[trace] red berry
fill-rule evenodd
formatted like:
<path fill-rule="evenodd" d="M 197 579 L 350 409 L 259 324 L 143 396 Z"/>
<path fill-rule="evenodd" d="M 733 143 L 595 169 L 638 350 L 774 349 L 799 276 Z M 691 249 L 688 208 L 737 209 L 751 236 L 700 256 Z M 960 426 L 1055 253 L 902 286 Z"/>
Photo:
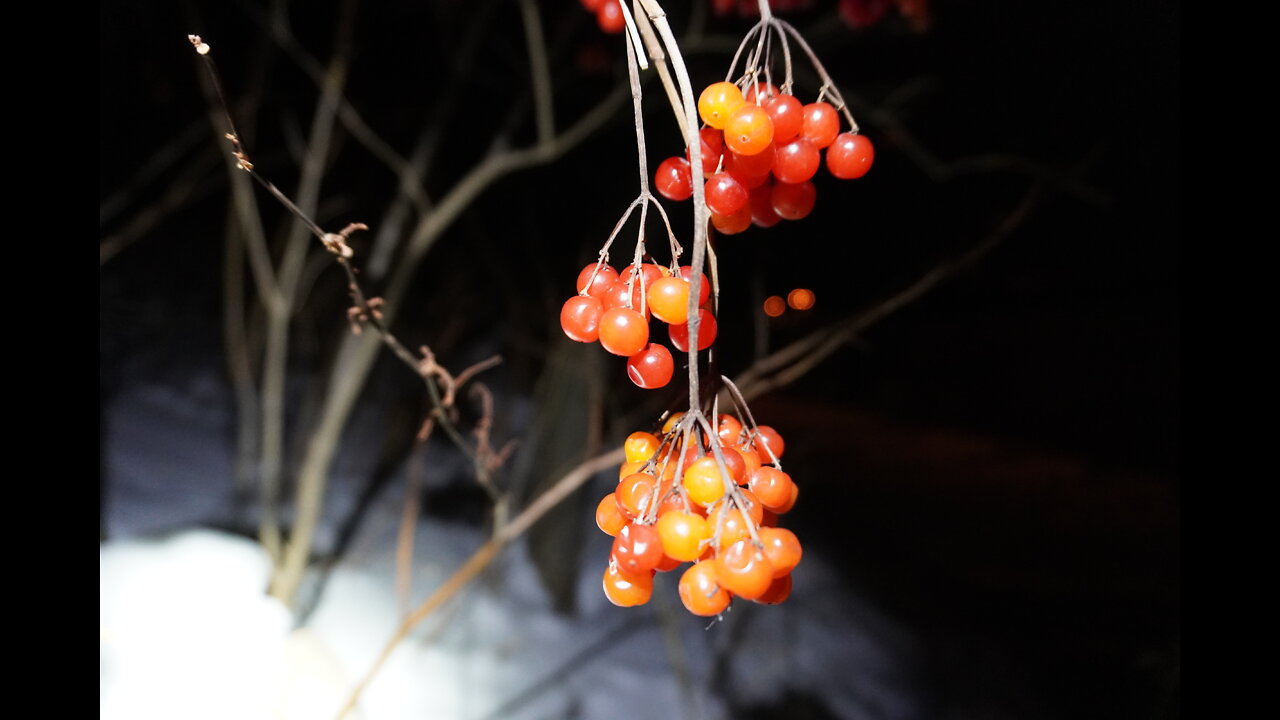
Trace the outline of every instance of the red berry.
<path fill-rule="evenodd" d="M 780 182 L 791 183 L 799 183 L 811 179 L 816 173 L 821 161 L 820 153 L 817 147 L 810 141 L 803 137 L 798 137 L 785 144 L 776 147 L 774 161 L 773 174 Z"/>
<path fill-rule="evenodd" d="M 602 345 L 609 353 L 629 357 L 641 351 L 648 342 L 648 323 L 637 311 L 624 308 L 613 308 L 604 312 L 599 325 L 599 339 Z"/>
<path fill-rule="evenodd" d="M 657 529 L 652 525 L 643 525 L 635 523 L 629 523 L 620 530 L 613 543 L 612 556 L 621 570 L 633 573 L 653 570 L 661 560 L 663 552 Z"/>
<path fill-rule="evenodd" d="M 703 172 L 704 177 L 709 176 L 717 171 L 723 150 L 723 136 L 720 130 L 709 127 L 703 127 L 699 132 Z M 691 156 L 686 150 L 686 160 Z"/>
<path fill-rule="evenodd" d="M 872 165 L 874 158 L 874 148 L 870 140 L 863 135 L 851 133 L 841 133 L 827 150 L 827 166 L 832 175 L 841 179 L 856 179 L 866 174 Z"/>
<path fill-rule="evenodd" d="M 700 277 L 698 306 L 700 306 L 706 303 L 710 296 L 711 290 L 711 284 L 705 273 L 701 273 Z M 679 275 L 684 278 L 692 284 L 692 267 L 687 265 L 679 267 Z"/>
<path fill-rule="evenodd" d="M 659 193 L 668 199 L 675 201 L 687 200 L 693 193 L 691 166 L 687 159 L 679 157 L 669 157 L 660 164 L 655 173 L 654 184 Z"/>
<path fill-rule="evenodd" d="M 674 362 L 670 351 L 663 345 L 655 343 L 648 343 L 642 351 L 628 358 L 627 365 L 628 376 L 638 387 L 649 389 L 664 387 L 670 382 L 674 372 Z"/>
<path fill-rule="evenodd" d="M 793 95 L 778 95 L 771 98 L 765 103 L 764 107 L 774 124 L 774 144 L 782 144 L 788 142 L 800 133 L 802 126 L 803 105 Z"/>
<path fill-rule="evenodd" d="M 585 292 L 589 295 L 603 299 L 609 289 L 609 285 L 617 279 L 618 274 L 612 267 L 606 264 L 601 264 L 596 272 L 597 263 L 591 263 L 583 268 L 577 279 L 576 288 L 579 293 Z M 591 284 L 590 288 L 586 287 L 589 280 Z M 594 272 L 595 278 L 591 279 Z"/>
<path fill-rule="evenodd" d="M 757 82 L 747 87 L 744 93 L 744 98 L 747 103 L 751 103 L 762 106 L 771 98 L 779 94 L 779 89 L 774 84 L 763 82 Z"/>
<path fill-rule="evenodd" d="M 717 231 L 725 235 L 731 235 L 741 233 L 750 227 L 752 220 L 751 207 L 745 203 L 738 211 L 731 215 L 720 215 L 713 212 L 710 215 L 710 221 Z"/>
<path fill-rule="evenodd" d="M 707 182 L 705 188 L 706 205 L 712 213 L 724 216 L 732 216 L 747 205 L 748 197 L 748 190 L 737 180 L 727 172 L 713 174 Z"/>
<path fill-rule="evenodd" d="M 757 226 L 767 228 L 777 224 L 781 219 L 773 209 L 772 200 L 773 184 L 764 184 L 751 190 L 749 197 L 749 205 L 751 209 L 752 220 Z"/>
<path fill-rule="evenodd" d="M 808 215 L 812 210 L 816 201 L 816 189 L 812 181 L 806 181 L 794 184 L 780 182 L 775 184 L 772 191 L 772 207 L 779 217 L 789 220 L 798 220 Z"/>
<path fill-rule="evenodd" d="M 825 102 L 815 102 L 803 107 L 801 135 L 812 142 L 819 149 L 827 147 L 834 141 L 839 131 L 840 123 L 838 114 L 833 106 Z"/>
<path fill-rule="evenodd" d="M 603 305 L 600 299 L 589 296 L 576 295 L 567 300 L 562 307 L 560 318 L 562 329 L 569 338 L 576 341 L 587 343 L 596 341 L 599 335 L 599 324 L 604 311 Z"/>
<path fill-rule="evenodd" d="M 610 34 L 618 34 L 625 28 L 625 19 L 618 0 L 604 0 L 597 11 L 597 22 L 603 32 Z"/>
<path fill-rule="evenodd" d="M 699 308 L 698 351 L 709 348 L 714 341 L 717 333 L 717 326 L 715 318 L 708 310 Z M 669 336 L 673 345 L 682 352 L 688 352 L 689 344 L 689 334 L 688 323 L 677 325 L 669 325 Z"/>

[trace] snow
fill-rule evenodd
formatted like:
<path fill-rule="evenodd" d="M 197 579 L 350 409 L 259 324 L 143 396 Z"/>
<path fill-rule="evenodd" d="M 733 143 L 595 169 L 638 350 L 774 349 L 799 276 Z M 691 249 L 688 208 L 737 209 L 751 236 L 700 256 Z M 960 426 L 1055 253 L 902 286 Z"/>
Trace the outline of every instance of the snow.
<path fill-rule="evenodd" d="M 106 409 L 107 539 L 100 547 L 101 717 L 105 720 L 236 718 L 278 720 L 331 718 L 383 648 L 402 617 L 395 595 L 394 548 L 402 485 L 381 494 L 349 551 L 333 567 L 316 607 L 300 628 L 283 605 L 266 595 L 268 558 L 253 540 L 214 528 L 232 526 L 230 424 L 224 405 L 191 400 L 194 392 L 207 399 L 208 378 L 181 387 L 139 386 L 121 393 Z M 726 718 L 745 707 L 776 707 L 787 694 L 812 696 L 835 718 L 921 718 L 911 671 L 917 651 L 911 638 L 858 599 L 820 557 L 807 556 L 797 570 L 791 600 L 772 608 L 737 602 L 718 624 L 687 614 L 677 600 L 674 576 L 659 576 L 651 604 L 627 610 L 608 604 L 599 587 L 610 540 L 590 524 L 573 615 L 556 614 L 520 541 L 503 551 L 489 570 L 409 635 L 366 689 L 353 720 L 604 718 Z M 416 604 L 441 584 L 484 540 L 480 528 L 423 517 L 416 529 L 412 597 Z M 603 496 L 609 478 L 601 477 L 590 493 Z M 350 507 L 352 497 L 334 497 L 333 507 Z M 335 481 L 335 494 L 358 484 Z"/>

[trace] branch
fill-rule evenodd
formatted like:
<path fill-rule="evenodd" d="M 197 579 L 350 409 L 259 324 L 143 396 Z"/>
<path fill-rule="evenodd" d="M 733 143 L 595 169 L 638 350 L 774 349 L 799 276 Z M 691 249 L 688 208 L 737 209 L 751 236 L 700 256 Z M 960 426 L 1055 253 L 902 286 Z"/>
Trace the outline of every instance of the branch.
<path fill-rule="evenodd" d="M 624 458 L 624 451 L 619 447 L 584 462 L 564 476 L 482 546 L 439 588 L 405 618 L 386 644 L 373 664 L 354 688 L 335 718 L 340 720 L 353 710 L 364 690 L 374 678 L 396 647 L 415 627 L 456 594 L 489 565 L 501 549 L 521 535 L 547 512 L 598 472 L 621 463 Z"/>

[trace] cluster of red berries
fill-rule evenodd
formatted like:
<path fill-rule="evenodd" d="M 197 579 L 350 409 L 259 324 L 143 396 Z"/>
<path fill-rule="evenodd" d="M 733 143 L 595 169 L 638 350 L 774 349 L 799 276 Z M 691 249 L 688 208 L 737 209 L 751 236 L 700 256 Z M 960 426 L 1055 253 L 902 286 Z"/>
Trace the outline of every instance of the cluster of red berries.
<path fill-rule="evenodd" d="M 716 82 L 704 89 L 698 101 L 699 114 L 707 126 L 700 130 L 702 166 L 706 180 L 705 199 L 714 227 L 725 235 L 744 232 L 752 223 L 768 228 L 783 220 L 798 220 L 810 214 L 816 202 L 816 190 L 812 180 L 822 161 L 820 150 L 826 149 L 826 166 L 832 175 L 843 180 L 865 176 L 875 157 L 871 141 L 854 131 L 840 133 L 840 115 L 832 104 L 820 100 L 806 105 L 769 83 L 754 83 L 744 94 L 734 82 Z M 682 202 L 693 194 L 691 166 L 687 156 L 664 159 L 655 173 L 654 186 L 665 198 Z"/>
<path fill-rule="evenodd" d="M 690 266 L 682 266 L 675 272 L 652 263 L 628 266 L 621 275 L 615 269 L 602 261 L 584 267 L 577 278 L 577 293 L 563 304 L 560 316 L 561 328 L 570 339 L 583 343 L 599 342 L 606 351 L 627 358 L 628 377 L 639 387 L 649 389 L 667 386 L 674 373 L 674 358 L 664 345 L 650 341 L 649 321 L 652 317 L 669 324 L 668 333 L 671 342 L 680 352 L 689 352 L 688 306 L 692 270 Z M 700 277 L 698 351 L 709 348 L 717 335 L 717 323 L 708 306 L 710 283 L 705 274 Z"/>
<path fill-rule="evenodd" d="M 721 415 L 716 427 L 723 464 L 731 480 L 727 481 L 706 440 L 682 448 L 681 436 L 697 439 L 698 433 L 684 434 L 678 427 L 682 413 L 667 419 L 660 438 L 648 432 L 633 432 L 624 444 L 626 462 L 620 467 L 618 487 L 599 502 L 595 518 L 601 530 L 615 538 L 603 581 L 604 594 L 616 605 L 627 607 L 645 604 L 651 598 L 654 573 L 673 570 L 690 561 L 679 582 L 679 594 L 684 607 L 697 616 L 716 616 L 726 609 L 734 596 L 764 604 L 778 604 L 789 596 L 792 585 L 791 573 L 802 557 L 801 543 L 791 531 L 777 526 L 777 518 L 794 507 L 799 490 L 788 474 L 781 470 L 782 436 L 767 425 L 748 430 L 732 415 Z"/>
<path fill-rule="evenodd" d="M 609 34 L 621 33 L 625 26 L 625 20 L 619 0 L 581 0 L 581 4 L 587 11 L 596 15 L 597 22 L 602 31 Z"/>

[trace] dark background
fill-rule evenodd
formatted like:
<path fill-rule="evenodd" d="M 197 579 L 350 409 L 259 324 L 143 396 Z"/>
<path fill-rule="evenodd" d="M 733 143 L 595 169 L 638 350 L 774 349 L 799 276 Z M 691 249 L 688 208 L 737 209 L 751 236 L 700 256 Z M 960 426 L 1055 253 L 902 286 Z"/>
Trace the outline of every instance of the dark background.
<path fill-rule="evenodd" d="M 930 29 L 918 33 L 893 11 L 873 26 L 853 30 L 828 2 L 787 16 L 813 44 L 878 148 L 875 168 L 861 181 L 841 182 L 819 173 L 817 209 L 802 221 L 717 239 L 724 288 L 719 357 L 730 376 L 751 364 L 760 300 L 802 285 L 816 291 L 815 309 L 768 322 L 771 349 L 873 304 L 986 238 L 1039 180 L 1045 189 L 1024 223 L 978 264 L 872 329 L 796 383 L 752 403 L 756 416 L 787 435 L 789 470 L 804 490 L 790 524 L 808 548 L 842 562 L 847 578 L 884 611 L 927 638 L 938 716 L 1054 717 L 1162 718 L 1179 716 L 1180 631 L 1179 266 L 1180 251 L 1179 8 L 1174 2 L 936 1 Z M 240 128 L 260 170 L 288 192 L 296 181 L 295 136 L 304 137 L 315 102 L 314 85 L 263 36 L 256 4 L 116 2 L 100 6 L 100 197 L 105 201 L 126 186 L 160 147 L 191 131 L 181 168 L 206 168 L 207 181 L 100 269 L 102 405 L 133 384 L 162 381 L 221 360 L 220 293 L 227 187 L 186 33 L 199 32 L 213 45 L 230 100 L 250 102 Z M 562 160 L 505 178 L 482 195 L 429 254 L 395 329 L 412 345 L 428 341 L 450 368 L 498 351 L 506 361 L 491 380 L 500 396 L 531 397 L 557 333 L 557 310 L 636 190 L 634 139 L 627 107 Z M 512 103 L 528 102 L 528 77 L 519 17 L 512 4 L 482 1 L 366 4 L 357 10 L 348 97 L 389 144 L 406 154 L 424 123 L 435 123 L 446 138 L 427 185 L 438 198 L 485 152 Z M 625 78 L 619 37 L 603 36 L 575 0 L 540 2 L 551 54 L 557 124 L 562 128 Z M 326 178 L 318 221 L 327 228 L 378 219 L 395 189 L 392 174 L 341 132 Z M 344 330 L 342 277 L 333 269 L 321 274 L 298 321 L 293 371 L 302 379 L 322 376 L 326 351 Z M 752 21 L 712 15 L 688 63 L 696 86 L 722 79 L 735 43 Z M 287 9 L 300 45 L 323 60 L 332 46 L 334 6 L 320 1 Z M 630 386 L 616 358 L 600 358 L 611 417 L 681 396 L 678 379 L 658 400 Z M 650 168 L 681 145 L 656 82 L 645 86 Z M 102 237 L 118 233 L 178 181 L 175 169 L 133 186 L 126 208 L 103 222 Z M 1010 659 L 1020 675 L 1016 688 L 991 680 L 972 659 L 988 650 Z M 942 165 L 964 160 L 950 175 L 932 174 L 904 150 L 904 129 Z M 385 360 L 374 370 L 378 389 L 413 388 L 414 378 Z M 475 63 L 459 67 L 455 53 L 472 25 L 483 28 Z M 687 204 L 669 204 L 678 234 L 686 238 L 690 214 Z M 527 112 L 509 134 L 516 146 L 534 139 Z M 260 194 L 267 228 L 278 226 L 283 211 Z M 498 433 L 518 438 L 523 428 L 500 412 Z M 773 709 L 778 716 L 822 717 L 798 706 Z M 817 85 L 801 72 L 796 91 L 807 101 Z M 674 27 L 687 27 L 687 11 L 670 2 Z M 113 477 L 103 477 L 103 505 L 111 501 Z M 611 441 L 635 428 L 609 427 Z"/>

